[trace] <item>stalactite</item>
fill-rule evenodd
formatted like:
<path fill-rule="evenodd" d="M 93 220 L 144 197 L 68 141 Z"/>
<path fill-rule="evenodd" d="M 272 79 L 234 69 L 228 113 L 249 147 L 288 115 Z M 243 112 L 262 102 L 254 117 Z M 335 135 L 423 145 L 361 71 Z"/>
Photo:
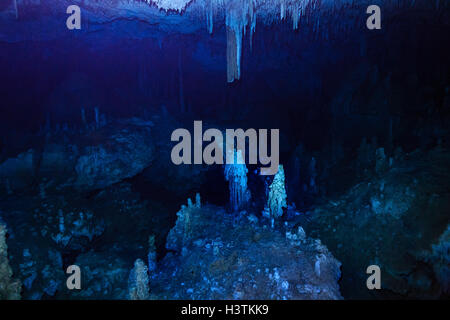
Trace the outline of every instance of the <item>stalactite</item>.
<path fill-rule="evenodd" d="M 309 32 L 311 39 L 328 39 L 330 35 L 327 30 L 320 26 L 320 18 L 314 19 L 314 16 L 319 17 L 327 11 L 337 11 L 345 5 L 354 4 L 351 0 L 273 0 L 269 1 L 265 0 L 199 0 L 195 1 L 189 0 L 145 0 L 148 4 L 153 3 L 159 8 L 167 11 L 172 10 L 180 13 L 184 11 L 195 10 L 194 12 L 200 16 L 206 17 L 206 27 L 208 32 L 212 34 L 214 26 L 214 16 L 224 11 L 225 17 L 227 44 L 227 80 L 229 83 L 240 79 L 241 72 L 242 42 L 248 27 L 250 32 L 249 39 L 250 50 L 252 50 L 252 38 L 255 31 L 256 23 L 256 17 L 260 15 L 263 21 L 270 22 L 276 19 L 284 20 L 291 16 L 293 30 L 298 30 L 301 18 L 302 23 Z M 344 35 L 350 27 L 340 24 L 332 30 L 336 32 L 343 29 Z M 313 15 L 314 11 L 320 11 L 317 15 Z M 274 13 L 268 19 L 268 13 Z M 440 1 L 436 0 L 436 7 Z M 197 6 L 194 3 L 202 3 Z M 191 2 L 193 6 L 188 6 Z"/>
<path fill-rule="evenodd" d="M 192 0 L 175 0 L 177 1 L 171 0 L 145 0 L 148 4 L 152 2 L 157 5 L 158 9 L 170 10 L 174 10 L 181 13 Z"/>
<path fill-rule="evenodd" d="M 280 20 L 283 20 L 285 18 L 286 14 L 286 5 L 285 1 L 287 0 L 281 0 L 280 7 Z"/>
<path fill-rule="evenodd" d="M 256 12 L 254 8 L 254 5 L 253 0 L 249 0 L 249 12 L 251 21 L 250 26 L 249 43 L 250 41 L 250 49 L 252 52 L 253 33 L 255 32 L 256 26 Z"/>
<path fill-rule="evenodd" d="M 154 235 L 150 235 L 149 237 L 148 244 L 148 271 L 151 272 L 155 271 L 157 266 L 156 261 L 156 252 L 155 237 Z"/>
<path fill-rule="evenodd" d="M 209 34 L 212 34 L 213 30 L 213 22 L 214 14 L 212 0 L 206 0 L 206 19 L 207 29 Z"/>
<path fill-rule="evenodd" d="M 14 6 L 16 17 L 17 20 L 19 16 L 18 9 L 17 0 L 14 0 Z"/>
<path fill-rule="evenodd" d="M 231 0 L 226 3 L 226 16 L 227 38 L 227 79 L 229 83 L 240 79 L 242 48 L 242 42 L 243 36 L 249 23 L 252 25 L 250 32 L 254 31 L 253 21 L 256 20 L 254 12 L 254 4 L 253 0 Z"/>
<path fill-rule="evenodd" d="M 299 17 L 299 9 L 297 4 L 294 4 L 294 7 L 292 11 L 293 29 L 293 30 L 297 30 L 298 29 Z"/>
<path fill-rule="evenodd" d="M 240 59 L 238 55 L 237 48 L 235 31 L 228 27 L 227 28 L 227 81 L 230 83 L 240 78 L 240 72 L 238 64 L 238 60 Z"/>
<path fill-rule="evenodd" d="M 178 60 L 178 69 L 179 87 L 179 98 L 180 108 L 181 112 L 185 112 L 184 94 L 183 89 L 183 84 L 182 67 L 181 50 L 179 51 Z"/>

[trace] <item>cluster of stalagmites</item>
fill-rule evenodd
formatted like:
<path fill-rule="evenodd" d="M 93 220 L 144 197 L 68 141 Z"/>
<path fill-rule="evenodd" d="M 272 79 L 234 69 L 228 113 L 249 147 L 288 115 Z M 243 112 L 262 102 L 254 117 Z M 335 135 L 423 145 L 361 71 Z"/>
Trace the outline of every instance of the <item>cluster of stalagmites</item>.
<path fill-rule="evenodd" d="M 191 236 L 191 226 L 192 220 L 196 214 L 201 208 L 201 201 L 200 194 L 196 193 L 195 204 L 189 197 L 186 205 L 182 205 L 180 210 L 177 213 L 177 218 L 175 227 L 171 229 L 167 237 L 166 247 L 168 250 L 179 251 L 186 255 L 186 245 Z M 131 271 L 128 283 L 128 296 L 130 300 L 146 300 L 150 298 L 149 285 L 149 278 L 148 273 L 154 271 L 156 268 L 156 254 L 155 239 L 152 234 L 149 238 L 148 248 L 149 246 L 148 261 L 148 266 L 140 259 L 136 259 L 134 267 Z"/>
<path fill-rule="evenodd" d="M 167 237 L 166 248 L 169 250 L 182 251 L 191 235 L 191 226 L 194 218 L 196 214 L 201 208 L 201 203 L 200 196 L 197 192 L 196 197 L 195 205 L 189 197 L 187 205 L 182 205 L 180 209 L 177 214 L 177 219 L 175 227 L 171 229 Z"/>
<path fill-rule="evenodd" d="M 244 209 L 249 204 L 251 197 L 250 191 L 247 186 L 247 176 L 248 170 L 242 157 L 241 149 L 234 152 L 235 154 L 234 164 L 226 164 L 224 167 L 224 175 L 229 184 L 230 198 L 230 207 L 233 212 L 237 212 Z M 267 202 L 262 214 L 263 216 L 272 220 L 279 218 L 283 215 L 283 209 L 287 207 L 287 195 L 285 187 L 285 177 L 283 165 L 279 165 L 277 173 L 274 176 L 272 183 L 268 186 L 267 195 Z"/>

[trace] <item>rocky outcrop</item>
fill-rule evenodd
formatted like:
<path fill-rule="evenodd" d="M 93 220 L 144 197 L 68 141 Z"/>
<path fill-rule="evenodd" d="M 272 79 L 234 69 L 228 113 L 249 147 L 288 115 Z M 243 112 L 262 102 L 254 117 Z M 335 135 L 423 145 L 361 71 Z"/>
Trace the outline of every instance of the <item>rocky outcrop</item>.
<path fill-rule="evenodd" d="M 344 265 L 342 284 L 344 298 L 373 298 L 373 296 L 403 298 L 437 298 L 448 292 L 449 280 L 448 258 L 449 254 L 448 233 L 445 229 L 449 222 L 448 212 L 449 208 L 450 173 L 446 164 L 450 159 L 449 153 L 437 148 L 426 153 L 418 151 L 404 155 L 404 159 L 398 158 L 391 161 L 391 165 L 381 172 L 369 168 L 361 169 L 366 172 L 365 178 L 340 196 L 317 207 L 312 215 L 313 222 L 310 227 L 314 232 L 330 249 Z M 381 272 L 381 290 L 367 290 L 365 269 L 372 264 L 380 266 Z"/>
<path fill-rule="evenodd" d="M 11 193 L 32 186 L 33 183 L 38 182 L 42 196 L 45 197 L 45 189 L 55 187 L 59 189 L 67 187 L 74 187 L 81 191 L 89 191 L 106 187 L 136 175 L 150 165 L 155 156 L 154 137 L 151 131 L 153 122 L 132 118 L 100 128 L 88 129 L 84 132 L 67 132 L 61 135 L 55 132 L 48 132 L 48 141 L 42 147 L 42 151 L 31 149 L 13 158 L 8 159 L 0 164 L 0 190 L 6 193 Z M 64 142 L 70 136 L 71 145 Z"/>
<path fill-rule="evenodd" d="M 168 236 L 168 248 L 177 249 L 178 253 L 174 254 L 170 253 L 163 259 L 152 276 L 150 291 L 157 298 L 180 299 L 341 299 L 338 282 L 340 275 L 340 264 L 320 241 L 305 236 L 304 230 L 293 230 L 290 224 L 280 230 L 268 227 L 268 221 L 259 222 L 255 215 L 240 214 L 236 215 L 227 214 L 224 209 L 207 205 L 200 208 L 190 205 L 188 221 L 185 213 L 180 216 L 175 229 L 179 232 L 171 231 Z M 178 246 L 169 245 L 174 243 L 174 234 L 179 235 Z M 185 207 L 183 212 L 189 209 Z"/>
<path fill-rule="evenodd" d="M 90 190 L 103 188 L 127 178 L 132 177 L 144 170 L 150 164 L 154 157 L 152 141 L 148 127 L 135 127 L 135 130 L 123 129 L 113 134 L 97 145 L 85 147 L 83 153 L 79 158 L 75 167 L 76 175 L 76 179 L 75 184 L 77 188 Z"/>

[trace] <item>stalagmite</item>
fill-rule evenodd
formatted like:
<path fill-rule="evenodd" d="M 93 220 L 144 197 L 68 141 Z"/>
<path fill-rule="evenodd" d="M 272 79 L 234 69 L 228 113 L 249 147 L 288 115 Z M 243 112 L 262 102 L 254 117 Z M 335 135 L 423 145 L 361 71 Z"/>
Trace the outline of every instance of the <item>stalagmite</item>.
<path fill-rule="evenodd" d="M 250 36 L 249 34 L 250 42 L 250 50 L 252 50 L 252 43 L 253 33 L 255 32 L 256 28 L 256 9 L 255 11 L 253 0 L 249 0 L 250 2 L 250 6 L 249 8 L 251 21 L 250 30 Z"/>
<path fill-rule="evenodd" d="M 6 236 L 7 232 L 6 230 L 6 226 L 0 223 L 0 300 L 18 300 L 22 297 L 20 296 L 21 288 L 21 282 L 12 278 L 13 273 L 9 263 L 7 251 Z"/>
<path fill-rule="evenodd" d="M 156 252 L 155 237 L 154 235 L 150 235 L 149 237 L 148 244 L 148 271 L 151 272 L 156 270 Z"/>
<path fill-rule="evenodd" d="M 272 221 L 273 225 L 273 219 L 277 219 L 283 215 L 283 208 L 287 208 L 287 196 L 285 188 L 285 176 L 283 166 L 279 164 L 279 170 L 275 176 L 273 181 L 269 188 L 269 195 L 266 207 L 267 209 L 265 210 L 266 214 L 269 213 L 269 217 Z"/>
<path fill-rule="evenodd" d="M 243 159 L 242 156 L 241 150 L 237 150 L 235 153 L 235 159 L 234 164 L 226 164 L 224 169 L 225 179 L 229 182 L 230 198 L 230 205 L 233 211 L 237 211 L 243 208 L 248 202 L 250 198 L 250 192 L 247 188 L 247 173 L 248 171 Z"/>
<path fill-rule="evenodd" d="M 201 198 L 199 193 L 196 193 L 196 198 L 194 199 L 196 199 L 195 203 L 195 207 L 197 208 L 201 208 Z"/>
<path fill-rule="evenodd" d="M 134 264 L 134 268 L 132 269 L 130 273 L 128 285 L 129 299 L 132 300 L 149 300 L 149 278 L 147 273 L 148 269 L 144 262 L 140 259 L 137 259 Z"/>
<path fill-rule="evenodd" d="M 159 9 L 170 10 L 174 10 L 181 13 L 192 0 L 145 0 L 148 4 L 152 2 L 156 4 Z"/>

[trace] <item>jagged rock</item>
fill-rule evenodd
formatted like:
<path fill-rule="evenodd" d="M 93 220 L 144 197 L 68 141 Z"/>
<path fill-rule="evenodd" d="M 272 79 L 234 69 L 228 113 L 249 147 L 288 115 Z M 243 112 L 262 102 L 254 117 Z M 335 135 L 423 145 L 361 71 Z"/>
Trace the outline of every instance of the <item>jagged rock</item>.
<path fill-rule="evenodd" d="M 303 242 L 306 240 L 306 234 L 304 230 L 301 226 L 298 226 L 297 231 L 294 233 L 290 232 L 292 231 L 287 231 L 286 234 L 286 239 L 290 240 L 293 244 L 298 246 Z"/>
<path fill-rule="evenodd" d="M 37 300 L 42 299 L 46 295 L 50 297 L 54 297 L 56 293 L 60 291 L 65 283 L 65 274 L 63 271 L 63 264 L 60 252 L 54 249 L 42 251 L 38 243 L 36 246 L 24 249 L 23 253 L 20 257 L 16 257 L 19 263 L 19 274 L 24 286 L 23 290 L 24 298 L 26 299 Z"/>

